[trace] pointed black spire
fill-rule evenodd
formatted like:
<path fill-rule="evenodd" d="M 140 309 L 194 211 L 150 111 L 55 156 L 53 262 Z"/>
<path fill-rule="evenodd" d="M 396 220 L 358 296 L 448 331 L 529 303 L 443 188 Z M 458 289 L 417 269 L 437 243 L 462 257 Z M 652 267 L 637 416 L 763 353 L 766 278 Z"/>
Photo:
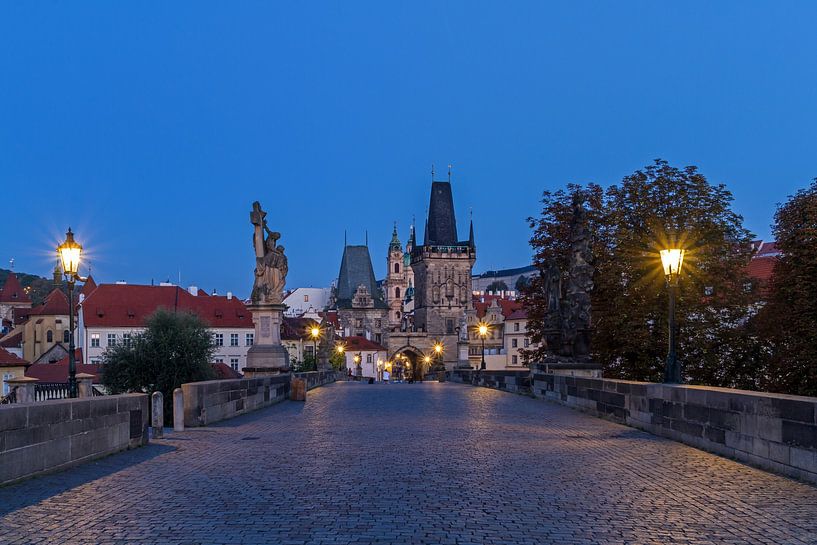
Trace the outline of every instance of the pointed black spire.
<path fill-rule="evenodd" d="M 433 181 L 432 185 L 426 232 L 426 244 L 437 245 L 456 245 L 458 241 L 451 186 L 450 182 Z"/>
<path fill-rule="evenodd" d="M 470 224 L 469 231 L 469 247 L 474 248 L 475 248 L 474 230 L 472 212 L 471 214 Z"/>

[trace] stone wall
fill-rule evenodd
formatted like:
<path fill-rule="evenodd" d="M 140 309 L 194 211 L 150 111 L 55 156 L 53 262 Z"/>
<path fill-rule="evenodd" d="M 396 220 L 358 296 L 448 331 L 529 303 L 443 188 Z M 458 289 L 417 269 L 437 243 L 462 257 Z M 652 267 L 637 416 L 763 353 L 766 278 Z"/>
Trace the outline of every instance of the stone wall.
<path fill-rule="evenodd" d="M 548 399 L 708 451 L 817 484 L 817 398 L 688 385 L 669 385 L 618 380 L 563 376 L 534 371 L 533 378 L 534 395 Z"/>
<path fill-rule="evenodd" d="M 24 404 L 0 405 L 0 485 L 6 484 L 42 473 L 63 469 L 90 460 L 123 450 L 148 444 L 149 398 L 144 394 L 128 394 L 123 395 L 73 399 L 66 399 Z"/>
<path fill-rule="evenodd" d="M 284 374 L 267 377 L 206 381 L 183 384 L 182 388 L 184 400 L 184 427 L 205 426 L 277 403 L 289 397 L 291 374 Z M 319 372 L 296 373 L 295 376 L 306 379 L 308 390 L 335 380 L 335 374 L 332 370 Z"/>
<path fill-rule="evenodd" d="M 526 370 L 522 371 L 508 370 L 484 370 L 454 369 L 451 374 L 451 378 L 452 382 L 459 382 L 497 389 L 514 393 L 529 394 L 531 390 L 530 382 L 530 372 Z"/>

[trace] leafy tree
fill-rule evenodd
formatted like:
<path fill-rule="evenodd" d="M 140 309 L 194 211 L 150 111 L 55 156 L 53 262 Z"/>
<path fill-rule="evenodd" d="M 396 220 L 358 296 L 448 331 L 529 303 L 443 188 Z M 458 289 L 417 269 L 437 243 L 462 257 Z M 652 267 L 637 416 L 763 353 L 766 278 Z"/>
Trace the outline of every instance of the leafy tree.
<path fill-rule="evenodd" d="M 104 354 L 102 382 L 112 393 L 143 392 L 150 394 L 161 390 L 164 399 L 165 421 L 172 422 L 172 392 L 184 383 L 214 379 L 215 375 L 212 365 L 213 344 L 211 334 L 201 319 L 193 313 L 177 313 L 160 309 L 147 319 L 145 331 L 133 336 L 129 343 L 120 343 L 108 349 Z"/>
<path fill-rule="evenodd" d="M 337 350 L 331 350 L 329 358 L 329 362 L 334 370 L 340 371 L 345 369 L 345 354 L 337 352 Z"/>
<path fill-rule="evenodd" d="M 817 179 L 808 188 L 800 190 L 776 211 L 774 233 L 781 254 L 775 265 L 769 291 L 768 304 L 763 307 L 758 318 L 759 327 L 766 332 L 770 344 L 764 378 L 766 389 L 800 395 L 817 396 L 817 260 L 814 253 L 817 246 Z"/>
<path fill-rule="evenodd" d="M 687 250 L 679 295 L 676 318 L 679 325 L 679 354 L 687 381 L 716 385 L 731 385 L 734 362 L 727 343 L 750 314 L 750 298 L 745 289 L 745 267 L 750 257 L 750 234 L 742 225 L 742 218 L 729 208 L 733 197 L 723 185 L 711 185 L 695 167 L 676 168 L 661 159 L 604 190 L 594 183 L 584 187 L 572 184 L 565 190 L 543 193 L 543 214 L 538 218 L 528 218 L 533 232 L 534 263 L 542 273 L 553 259 L 566 276 L 569 260 L 569 229 L 572 195 L 578 191 L 584 191 L 595 264 L 593 303 L 593 356 L 604 365 L 606 375 L 625 379 L 662 381 L 667 347 L 667 293 L 658 251 L 669 244 L 680 244 Z M 547 302 L 541 275 L 532 281 L 525 293 L 533 341 L 541 343 L 544 337 Z M 541 348 L 527 354 L 534 360 L 543 356 L 545 350 Z"/>
<path fill-rule="evenodd" d="M 493 292 L 495 293 L 501 291 L 508 291 L 509 289 L 507 285 L 504 281 L 498 280 L 500 281 L 495 281 L 486 287 L 486 292 Z"/>
<path fill-rule="evenodd" d="M 530 281 L 529 281 L 528 277 L 524 276 L 525 275 L 520 275 L 517 279 L 515 283 L 514 289 L 518 292 L 523 292 L 528 285 Z"/>

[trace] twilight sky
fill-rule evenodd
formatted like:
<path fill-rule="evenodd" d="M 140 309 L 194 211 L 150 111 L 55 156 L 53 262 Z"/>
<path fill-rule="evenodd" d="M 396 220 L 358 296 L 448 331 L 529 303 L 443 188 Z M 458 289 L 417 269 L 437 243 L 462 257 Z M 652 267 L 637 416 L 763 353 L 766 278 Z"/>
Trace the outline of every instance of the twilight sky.
<path fill-rule="evenodd" d="M 70 224 L 88 251 L 97 281 L 143 283 L 168 280 L 247 295 L 252 284 L 251 203 L 258 198 L 267 211 L 271 229 L 281 231 L 290 261 L 289 287 L 327 285 L 337 275 L 345 230 L 351 243 L 362 243 L 367 229 L 377 277 L 381 277 L 394 220 L 404 243 L 413 214 L 421 227 L 429 197 L 431 163 L 443 179 L 448 162 L 453 164 L 453 189 L 461 236 L 466 237 L 469 209 L 473 209 L 479 259 L 475 271 L 529 264 L 527 216 L 537 213 L 540 192 L 572 181 L 610 184 L 661 156 L 677 166 L 695 163 L 712 182 L 725 182 L 735 195 L 735 207 L 758 237 L 768 238 L 775 205 L 817 176 L 817 3 L 811 2 L 405 2 L 11 2 L 0 3 L 0 183 L 3 226 L 0 230 L 0 268 L 13 256 L 18 271 L 48 275 L 54 264 L 53 248 Z"/>

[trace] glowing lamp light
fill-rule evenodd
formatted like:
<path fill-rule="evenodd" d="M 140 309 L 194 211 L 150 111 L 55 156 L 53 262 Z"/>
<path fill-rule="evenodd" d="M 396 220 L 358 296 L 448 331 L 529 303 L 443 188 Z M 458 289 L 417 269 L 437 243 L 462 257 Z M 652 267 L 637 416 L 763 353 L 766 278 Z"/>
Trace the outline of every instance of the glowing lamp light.
<path fill-rule="evenodd" d="M 353 359 L 355 363 L 359 363 L 361 359 L 361 356 L 356 354 Z"/>
<path fill-rule="evenodd" d="M 433 348 L 435 353 L 438 355 L 442 353 L 443 349 L 443 348 L 442 344 L 438 342 L 439 343 L 435 343 Z"/>
<path fill-rule="evenodd" d="M 483 337 L 487 336 L 488 330 L 488 325 L 484 323 L 480 323 L 479 325 L 478 323 L 478 332 L 481 337 Z"/>
<path fill-rule="evenodd" d="M 70 226 L 66 234 L 66 240 L 56 248 L 62 264 L 64 274 L 72 278 L 78 274 L 82 250 L 82 246 L 75 241 Z"/>
<path fill-rule="evenodd" d="M 431 360 L 430 356 L 425 356 L 424 358 L 424 362 L 428 364 Z"/>
<path fill-rule="evenodd" d="M 337 345 L 336 348 L 337 353 L 339 354 L 343 354 L 345 351 L 345 349 L 343 345 Z"/>
<path fill-rule="evenodd" d="M 660 254 L 665 276 L 670 277 L 679 275 L 682 267 L 685 249 L 673 248 L 671 249 L 665 249 L 660 251 Z"/>
<path fill-rule="evenodd" d="M 320 333 L 320 329 L 317 327 L 312 327 L 310 331 L 310 333 L 313 339 L 315 339 L 319 337 Z"/>

